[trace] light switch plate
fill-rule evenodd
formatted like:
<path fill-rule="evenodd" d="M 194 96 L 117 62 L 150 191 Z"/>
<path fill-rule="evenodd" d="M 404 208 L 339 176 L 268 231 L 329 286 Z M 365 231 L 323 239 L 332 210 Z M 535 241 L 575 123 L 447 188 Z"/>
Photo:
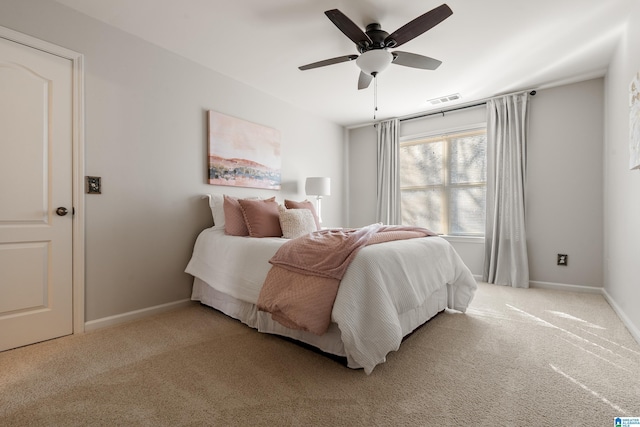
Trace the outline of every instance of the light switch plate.
<path fill-rule="evenodd" d="M 86 193 L 89 194 L 101 194 L 101 177 L 90 176 L 86 176 Z"/>

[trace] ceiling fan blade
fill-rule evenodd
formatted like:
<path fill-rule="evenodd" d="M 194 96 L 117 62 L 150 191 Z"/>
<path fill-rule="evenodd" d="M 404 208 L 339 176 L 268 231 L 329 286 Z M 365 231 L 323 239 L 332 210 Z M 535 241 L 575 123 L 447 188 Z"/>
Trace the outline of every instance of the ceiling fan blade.
<path fill-rule="evenodd" d="M 367 34 L 343 13 L 337 9 L 333 9 L 331 10 L 325 11 L 325 15 L 351 40 L 358 46 L 367 47 L 372 44 L 371 40 Z"/>
<path fill-rule="evenodd" d="M 359 76 L 358 83 L 358 88 L 359 90 L 368 88 L 370 84 L 374 77 L 370 74 L 365 73 L 361 71 Z"/>
<path fill-rule="evenodd" d="M 443 4 L 422 15 L 403 26 L 385 38 L 385 45 L 388 47 L 395 47 L 400 46 L 405 43 L 422 34 L 435 26 L 453 14 L 452 10 L 445 4 Z"/>
<path fill-rule="evenodd" d="M 429 70 L 434 70 L 438 68 L 442 63 L 442 62 L 436 59 L 412 53 L 400 51 L 393 51 L 392 54 L 394 58 L 392 63 L 395 64 L 415 68 Z"/>
<path fill-rule="evenodd" d="M 329 59 L 313 63 L 298 67 L 301 70 L 307 70 L 320 67 L 326 66 L 343 62 L 346 62 L 354 60 L 358 58 L 358 55 L 348 55 Z"/>

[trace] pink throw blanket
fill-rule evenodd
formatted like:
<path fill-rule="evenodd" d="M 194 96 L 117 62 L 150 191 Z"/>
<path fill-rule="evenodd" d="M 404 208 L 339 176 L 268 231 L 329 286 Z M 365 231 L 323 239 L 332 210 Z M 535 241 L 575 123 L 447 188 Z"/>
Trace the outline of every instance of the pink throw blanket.
<path fill-rule="evenodd" d="M 340 282 L 352 260 L 360 249 L 366 245 L 418 237 L 433 236 L 437 234 L 424 228 L 405 226 L 384 226 L 377 223 L 363 228 L 342 230 L 338 229 L 321 230 L 285 243 L 269 261 L 272 265 L 259 296 L 257 305 L 259 310 L 271 313 L 273 319 L 289 328 L 306 330 L 318 335 L 325 333 L 331 321 L 331 313 Z"/>

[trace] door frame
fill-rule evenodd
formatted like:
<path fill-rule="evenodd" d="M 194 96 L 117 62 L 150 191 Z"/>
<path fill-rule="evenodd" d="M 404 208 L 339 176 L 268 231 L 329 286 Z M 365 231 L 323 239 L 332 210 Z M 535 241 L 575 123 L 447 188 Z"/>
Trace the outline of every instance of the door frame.
<path fill-rule="evenodd" d="M 0 37 L 39 50 L 67 59 L 72 62 L 73 76 L 72 88 L 73 92 L 72 97 L 73 108 L 72 115 L 72 199 L 73 206 L 72 245 L 72 278 L 73 334 L 83 333 L 85 329 L 85 264 L 84 241 L 85 233 L 84 210 L 84 56 L 71 50 L 25 34 L 0 26 Z"/>

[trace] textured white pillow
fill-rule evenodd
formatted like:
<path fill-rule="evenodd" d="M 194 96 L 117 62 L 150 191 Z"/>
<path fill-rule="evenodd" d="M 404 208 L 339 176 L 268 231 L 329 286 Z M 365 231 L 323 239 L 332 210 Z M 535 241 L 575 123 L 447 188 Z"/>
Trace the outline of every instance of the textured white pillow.
<path fill-rule="evenodd" d="M 287 239 L 291 239 L 308 234 L 317 230 L 317 228 L 313 214 L 309 209 L 287 209 L 283 206 L 279 204 L 279 216 L 283 237 Z"/>
<path fill-rule="evenodd" d="M 223 206 L 224 202 L 223 195 L 221 194 L 211 194 L 209 198 L 209 202 L 214 224 L 214 226 L 218 227 L 220 226 L 224 227 L 225 223 L 225 219 Z"/>

